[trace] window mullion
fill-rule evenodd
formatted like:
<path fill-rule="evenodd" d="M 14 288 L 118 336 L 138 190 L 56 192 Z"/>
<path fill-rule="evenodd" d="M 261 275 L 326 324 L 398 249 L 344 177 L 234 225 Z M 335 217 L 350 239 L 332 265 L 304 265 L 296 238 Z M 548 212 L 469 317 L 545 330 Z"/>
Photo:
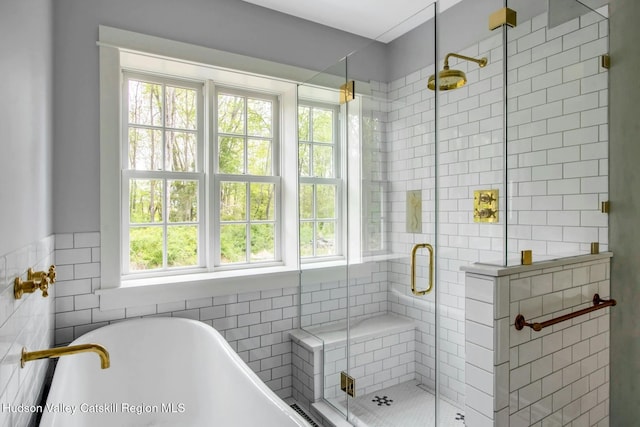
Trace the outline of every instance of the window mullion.
<path fill-rule="evenodd" d="M 317 255 L 317 246 L 318 242 L 317 241 L 318 226 L 317 203 L 317 185 L 313 183 L 312 188 L 312 207 L 313 229 L 313 240 L 312 238 L 313 246 L 313 256 L 316 257 Z"/>
<path fill-rule="evenodd" d="M 250 197 L 251 199 L 250 190 L 251 185 L 248 180 L 245 185 L 246 190 L 245 191 L 246 197 L 245 204 L 246 202 L 245 221 L 245 225 L 246 229 L 245 236 L 246 240 L 245 247 L 245 261 L 247 264 L 251 262 L 251 226 L 251 208 Z"/>
<path fill-rule="evenodd" d="M 163 184 L 164 194 L 162 218 L 163 222 L 162 226 L 163 230 L 163 237 L 162 266 L 163 270 L 168 268 L 168 229 L 167 225 L 168 221 L 168 216 L 169 194 L 168 181 L 165 174 L 163 176 Z M 162 151 L 163 155 L 162 160 L 162 171 L 166 173 L 167 171 L 167 131 L 166 127 L 167 105 L 166 83 L 162 83 L 162 90 Z"/>
<path fill-rule="evenodd" d="M 164 269 L 168 268 L 168 225 L 169 217 L 168 219 L 169 191 L 168 181 L 166 178 L 163 180 L 164 186 L 165 197 L 163 205 L 163 225 L 162 223 L 163 231 L 163 267 Z"/>

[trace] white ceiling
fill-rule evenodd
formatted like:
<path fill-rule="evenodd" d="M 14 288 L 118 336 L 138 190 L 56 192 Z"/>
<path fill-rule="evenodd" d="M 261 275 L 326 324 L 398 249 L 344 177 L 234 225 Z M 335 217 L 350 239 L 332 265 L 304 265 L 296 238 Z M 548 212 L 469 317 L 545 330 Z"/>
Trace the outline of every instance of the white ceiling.
<path fill-rule="evenodd" d="M 433 16 L 435 9 L 435 0 L 242 0 L 247 2 L 295 16 L 365 37 L 387 43 L 425 22 Z M 566 4 L 580 2 L 594 9 L 598 9 L 611 0 L 565 0 Z M 440 13 L 463 0 L 438 0 L 438 9 Z M 518 0 L 519 5 L 525 7 L 530 0 Z M 607 13 L 600 10 L 599 13 Z"/>
<path fill-rule="evenodd" d="M 407 32 L 433 17 L 435 7 L 429 0 L 286 0 L 243 0 L 251 3 L 325 25 L 386 43 Z M 439 11 L 443 11 L 462 0 L 439 0 Z"/>

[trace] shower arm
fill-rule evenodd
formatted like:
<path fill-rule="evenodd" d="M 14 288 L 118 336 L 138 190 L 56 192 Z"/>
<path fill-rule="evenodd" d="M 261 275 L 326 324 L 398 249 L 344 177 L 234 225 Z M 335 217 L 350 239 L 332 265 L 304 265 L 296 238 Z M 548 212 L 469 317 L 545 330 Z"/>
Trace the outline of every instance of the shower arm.
<path fill-rule="evenodd" d="M 445 56 L 444 63 L 444 69 L 449 69 L 449 65 L 448 63 L 449 57 L 453 57 L 468 61 L 470 61 L 478 64 L 481 68 L 487 65 L 487 59 L 485 58 L 478 59 L 462 55 L 454 53 L 449 53 Z"/>

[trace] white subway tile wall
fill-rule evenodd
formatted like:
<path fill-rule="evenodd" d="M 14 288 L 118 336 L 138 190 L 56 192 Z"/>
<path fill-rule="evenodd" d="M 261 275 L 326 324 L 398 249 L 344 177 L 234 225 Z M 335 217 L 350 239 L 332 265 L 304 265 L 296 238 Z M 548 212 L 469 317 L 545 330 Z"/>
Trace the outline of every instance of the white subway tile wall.
<path fill-rule="evenodd" d="M 526 327 L 519 331 L 514 328 L 515 317 L 521 313 L 528 322 L 542 322 L 591 306 L 593 297 L 597 292 L 603 300 L 610 296 L 609 270 L 611 261 L 608 257 L 593 260 L 565 261 L 561 260 L 552 266 L 499 277 L 481 276 L 475 273 L 467 273 L 467 301 L 466 322 L 467 326 L 466 395 L 466 425 L 521 426 L 536 426 L 553 425 L 608 426 L 609 390 L 609 342 L 610 308 L 605 308 L 544 329 L 538 332 Z M 489 300 L 475 291 L 478 286 L 491 283 L 494 294 L 508 293 L 509 309 L 501 311 Z"/>
<path fill-rule="evenodd" d="M 291 333 L 292 353 L 292 397 L 301 405 L 306 409 L 310 409 L 312 403 L 320 401 L 323 397 L 324 392 L 323 387 L 323 360 L 322 342 L 317 338 L 302 330 L 298 330 Z"/>
<path fill-rule="evenodd" d="M 438 126 L 438 284 L 442 318 L 439 327 L 440 389 L 446 397 L 464 403 L 465 354 L 464 275 L 458 268 L 471 262 L 500 262 L 505 247 L 504 220 L 509 222 L 507 246 L 512 257 L 524 249 L 532 249 L 535 257 L 589 252 L 591 242 L 599 242 L 602 251 L 607 250 L 607 215 L 600 212 L 600 202 L 607 199 L 607 72 L 599 66 L 599 58 L 607 49 L 607 21 L 596 14 L 589 14 L 552 29 L 546 29 L 547 15 L 543 14 L 508 30 L 508 159 L 507 188 L 504 183 L 502 35 L 497 33 L 459 52 L 464 55 L 489 58 L 487 67 L 480 69 L 468 62 L 451 59 L 450 66 L 467 72 L 468 84 L 460 89 L 439 93 Z M 408 316 L 414 300 L 410 299 L 408 254 L 414 243 L 434 241 L 432 216 L 423 215 L 423 234 L 405 233 L 405 195 L 407 190 L 423 189 L 423 211 L 432 211 L 435 198 L 434 94 L 426 89 L 425 79 L 436 70 L 431 66 L 420 71 L 423 81 L 401 78 L 388 84 L 388 92 L 379 94 L 391 100 L 386 126 L 389 216 L 392 252 L 407 254 L 405 259 L 389 262 L 389 295 L 390 311 Z M 482 189 L 499 189 L 499 224 L 478 224 L 473 221 L 473 191 Z M 427 384 L 435 378 L 427 366 L 433 366 L 434 341 L 433 336 L 417 346 L 424 349 L 425 366 L 417 365 L 418 373 Z M 426 330 L 435 330 L 434 317 L 423 314 Z"/>
<path fill-rule="evenodd" d="M 40 290 L 30 294 L 24 294 L 21 299 L 16 300 L 13 293 L 14 278 L 19 277 L 26 281 L 28 268 L 32 268 L 36 271 L 47 271 L 50 265 L 54 264 L 54 236 L 49 236 L 16 251 L 0 256 L 0 336 L 2 340 L 0 351 L 0 426 L 6 427 L 30 425 L 38 414 L 28 409 L 33 405 L 39 405 L 50 364 L 48 360 L 28 362 L 22 370 L 20 366 L 20 354 L 23 346 L 30 350 L 40 350 L 52 347 L 54 342 L 54 307 L 56 284 L 49 288 L 49 297 L 43 298 Z"/>
<path fill-rule="evenodd" d="M 58 281 L 56 287 L 55 341 L 57 345 L 67 344 L 87 332 L 110 323 L 141 317 L 164 316 L 183 317 L 199 320 L 212 326 L 222 333 L 232 347 L 265 383 L 281 397 L 291 397 L 291 344 L 288 332 L 298 328 L 298 290 L 294 288 L 228 295 L 217 297 L 129 307 L 104 311 L 100 310 L 98 297 L 92 293 L 100 284 L 99 252 L 100 236 L 98 232 L 86 233 L 61 234 L 56 236 L 56 254 L 58 261 Z"/>
<path fill-rule="evenodd" d="M 608 143 L 607 114 L 607 71 L 599 65 L 601 55 L 607 53 L 608 21 L 593 12 L 552 29 L 546 29 L 546 14 L 534 18 L 531 23 L 509 32 L 509 51 L 514 55 L 530 56 L 531 60 L 516 64 L 508 62 L 509 85 L 507 107 L 509 111 L 509 165 L 518 169 L 518 175 L 508 176 L 510 184 L 510 198 L 518 198 L 520 203 L 509 210 L 510 223 L 523 225 L 521 232 L 515 235 L 509 232 L 508 246 L 516 253 L 524 249 L 534 249 L 534 255 L 549 255 L 587 253 L 591 242 L 599 242 L 601 250 L 607 249 L 607 216 L 600 212 L 600 202 L 608 199 L 607 157 Z M 538 98 L 542 104 L 538 109 L 529 101 Z M 531 41 L 535 34 L 536 43 L 523 43 L 523 39 Z M 524 148 L 516 151 L 510 149 L 514 145 Z M 531 132 L 532 126 L 539 126 L 539 131 Z"/>
<path fill-rule="evenodd" d="M 343 321 L 347 318 L 347 295 L 349 295 L 350 315 L 352 320 L 370 317 L 387 312 L 387 275 L 385 262 L 370 263 L 374 271 L 369 275 L 349 281 L 349 294 L 347 294 L 347 280 L 337 280 L 317 282 L 306 280 L 303 273 L 301 291 L 301 327 L 315 326 Z"/>
<path fill-rule="evenodd" d="M 347 349 L 345 341 L 324 346 L 324 397 L 328 399 L 339 398 L 344 395 L 340 388 L 340 372 L 349 370 L 349 374 L 356 379 L 356 395 L 363 395 L 411 380 L 415 378 L 415 326 L 408 321 L 403 331 L 396 329 L 390 332 L 380 331 L 373 331 L 366 335 L 352 340 L 349 354 L 350 362 L 347 367 Z"/>

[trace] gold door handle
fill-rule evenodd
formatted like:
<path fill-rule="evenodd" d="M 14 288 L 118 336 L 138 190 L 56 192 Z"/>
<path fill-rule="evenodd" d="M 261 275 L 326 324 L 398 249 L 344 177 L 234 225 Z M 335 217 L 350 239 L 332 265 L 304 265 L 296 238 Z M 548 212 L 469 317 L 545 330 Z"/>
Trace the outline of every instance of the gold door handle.
<path fill-rule="evenodd" d="M 430 244 L 426 243 L 421 243 L 413 246 L 411 253 L 411 289 L 414 295 L 422 296 L 431 292 L 434 286 L 433 279 L 433 275 L 434 249 Z M 416 276 L 415 272 L 416 268 L 416 254 L 419 248 L 427 248 L 429 252 L 429 285 L 427 289 L 418 291 L 416 288 Z"/>

